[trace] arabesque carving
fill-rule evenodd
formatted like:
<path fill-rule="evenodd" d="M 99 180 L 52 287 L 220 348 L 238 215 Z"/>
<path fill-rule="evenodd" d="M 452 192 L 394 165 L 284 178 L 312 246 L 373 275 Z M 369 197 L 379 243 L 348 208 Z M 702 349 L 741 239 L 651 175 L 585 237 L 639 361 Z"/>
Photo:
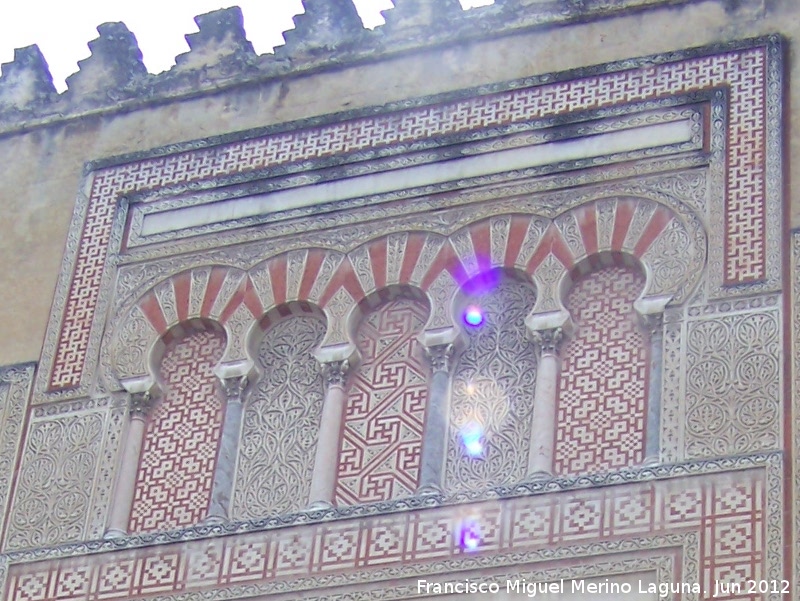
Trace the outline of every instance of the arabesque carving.
<path fill-rule="evenodd" d="M 244 412 L 231 515 L 235 519 L 252 519 L 301 510 L 307 502 L 323 402 L 323 380 L 313 353 L 325 334 L 325 323 L 316 316 L 292 315 L 268 327 L 258 351 L 257 364 L 260 375 L 245 407 Z"/>
<path fill-rule="evenodd" d="M 536 352 L 533 344 L 528 338 L 524 320 L 536 302 L 536 295 L 531 285 L 509 278 L 503 278 L 494 289 L 466 298 L 463 306 L 474 305 L 481 308 L 485 322 L 478 327 L 466 329 L 466 348 L 457 361 L 454 370 L 446 464 L 445 487 L 447 491 L 484 489 L 496 485 L 506 485 L 523 480 L 527 474 L 527 464 L 531 433 L 531 416 L 534 410 L 534 394 L 536 375 Z"/>

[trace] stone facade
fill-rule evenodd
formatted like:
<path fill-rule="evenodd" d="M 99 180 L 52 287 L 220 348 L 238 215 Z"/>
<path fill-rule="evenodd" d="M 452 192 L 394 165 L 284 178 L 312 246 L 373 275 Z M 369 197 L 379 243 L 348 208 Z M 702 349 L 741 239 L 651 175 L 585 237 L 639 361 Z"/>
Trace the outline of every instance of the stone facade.
<path fill-rule="evenodd" d="M 36 303 L 21 321 L 12 302 L 0 325 L 9 339 L 0 376 L 0 588 L 8 601 L 100 600 L 485 598 L 465 583 L 498 584 L 497 598 L 528 598 L 505 582 L 566 582 L 557 598 L 578 598 L 586 586 L 608 586 L 599 598 L 800 599 L 800 445 L 797 398 L 800 315 L 800 237 L 791 233 L 795 208 L 785 197 L 795 165 L 785 103 L 797 66 L 789 59 L 800 12 L 791 2 L 748 0 L 497 1 L 493 6 L 461 12 L 451 0 L 399 0 L 381 28 L 364 31 L 349 1 L 304 0 L 306 10 L 275 55 L 255 56 L 235 8 L 200 16 L 187 53 L 168 74 L 147 75 L 133 37 L 122 24 L 104 24 L 65 94 L 56 95 L 39 51 L 23 48 L 0 76 L 0 153 L 15 170 L 0 192 L 12 211 L 33 196 L 57 217 L 37 230 L 34 204 L 24 224 L 44 240 L 20 298 L 54 282 L 46 328 Z M 596 40 L 636 27 L 590 56 L 584 47 L 563 48 L 565 34 Z M 24 255 L 28 243 L 17 233 L 6 238 Z M 36 179 L 50 160 L 57 166 L 50 179 Z M 443 584 L 458 585 L 456 596 L 438 595 Z M 52 227 L 67 244 L 51 249 Z"/>

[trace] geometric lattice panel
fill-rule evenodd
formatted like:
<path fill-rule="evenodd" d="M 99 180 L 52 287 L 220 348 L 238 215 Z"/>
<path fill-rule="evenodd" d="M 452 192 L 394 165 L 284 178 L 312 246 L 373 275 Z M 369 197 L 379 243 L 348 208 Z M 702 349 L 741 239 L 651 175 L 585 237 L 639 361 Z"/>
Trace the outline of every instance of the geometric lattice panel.
<path fill-rule="evenodd" d="M 225 348 L 225 337 L 222 333 L 210 331 L 197 331 L 169 345 L 160 366 L 160 379 L 164 387 L 163 398 L 153 409 L 149 419 L 141 456 L 129 526 L 129 532 L 145 532 L 165 530 L 196 524 L 207 516 L 223 417 L 223 400 L 213 369 L 222 356 Z"/>
<path fill-rule="evenodd" d="M 592 272 L 578 280 L 570 291 L 566 304 L 575 325 L 575 330 L 562 352 L 563 357 L 558 392 L 554 467 L 557 474 L 579 474 L 601 472 L 641 463 L 644 455 L 649 344 L 637 322 L 633 304 L 644 286 L 644 276 L 629 268 L 615 266 Z"/>
<path fill-rule="evenodd" d="M 317 317 L 292 315 L 272 325 L 267 331 L 258 351 L 257 364 L 261 375 L 245 406 L 238 461 L 232 515 L 236 519 L 250 519 L 299 510 L 307 504 L 323 402 L 323 382 L 318 362 L 312 354 L 325 336 L 325 323 Z"/>
<path fill-rule="evenodd" d="M 483 489 L 494 485 L 509 484 L 523 480 L 526 474 L 530 442 L 536 372 L 536 350 L 528 337 L 524 320 L 535 304 L 536 296 L 531 286 L 509 278 L 502 280 L 488 292 L 468 298 L 464 306 L 480 306 L 484 317 L 483 324 L 466 329 L 467 347 L 459 358 L 454 370 L 446 470 L 446 492 Z M 480 433 L 481 451 L 476 457 L 468 453 L 462 441 L 471 427 Z"/>
<path fill-rule="evenodd" d="M 384 303 L 367 315 L 358 328 L 357 343 L 362 362 L 349 386 L 339 462 L 336 501 L 338 506 L 392 499 L 413 494 L 417 486 L 422 436 L 428 387 L 422 349 L 417 337 L 426 322 L 428 310 L 420 301 L 402 298 Z"/>

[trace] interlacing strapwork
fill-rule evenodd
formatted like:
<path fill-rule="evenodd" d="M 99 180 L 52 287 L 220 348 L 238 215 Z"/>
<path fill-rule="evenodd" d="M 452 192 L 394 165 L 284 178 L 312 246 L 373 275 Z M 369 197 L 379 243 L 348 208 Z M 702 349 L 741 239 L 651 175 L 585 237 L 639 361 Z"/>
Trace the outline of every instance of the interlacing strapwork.
<path fill-rule="evenodd" d="M 160 378 L 164 387 L 163 398 L 153 409 L 149 419 L 141 456 L 129 526 L 129 532 L 144 532 L 164 530 L 197 524 L 206 517 L 222 428 L 223 402 L 218 380 L 212 371 L 225 350 L 225 336 L 219 332 L 207 330 L 194 332 L 169 345 L 160 366 Z"/>
<path fill-rule="evenodd" d="M 644 276 L 630 268 L 614 266 L 590 273 L 577 281 L 568 295 L 566 305 L 577 328 L 564 348 L 558 392 L 555 441 L 555 474 L 581 474 L 605 471 L 641 464 L 644 456 L 646 408 L 648 384 L 648 342 L 637 322 L 633 304 L 644 286 Z"/>
<path fill-rule="evenodd" d="M 412 495 L 416 489 L 419 472 L 420 452 L 428 390 L 427 377 L 428 369 L 424 363 L 422 344 L 417 339 L 427 319 L 428 309 L 417 300 L 400 298 L 382 304 L 364 318 L 357 332 L 357 346 L 363 360 L 349 386 L 345 421 L 342 437 L 336 493 L 336 504 L 344 505 L 383 500 Z"/>

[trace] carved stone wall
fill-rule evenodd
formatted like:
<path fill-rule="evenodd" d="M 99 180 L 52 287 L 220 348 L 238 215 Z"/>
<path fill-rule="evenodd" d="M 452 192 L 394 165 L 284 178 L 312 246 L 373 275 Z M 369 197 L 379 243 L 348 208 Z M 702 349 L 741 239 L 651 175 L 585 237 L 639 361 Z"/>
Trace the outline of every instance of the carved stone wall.
<path fill-rule="evenodd" d="M 160 544 L 119 549 L 106 544 L 107 553 L 73 557 L 55 556 L 10 566 L 4 590 L 6 601 L 94 601 L 100 593 L 113 597 L 174 601 L 207 597 L 221 601 L 281 594 L 291 598 L 372 600 L 422 597 L 417 588 L 417 579 L 458 579 L 469 570 L 489 570 L 482 575 L 532 572 L 544 580 L 634 572 L 645 566 L 663 566 L 663 581 L 696 583 L 704 590 L 713 592 L 716 582 L 731 583 L 760 578 L 782 580 L 781 535 L 782 508 L 779 459 L 774 455 L 722 464 L 689 464 L 649 474 L 649 481 L 605 483 L 595 488 L 554 485 L 549 493 L 517 486 L 503 489 L 503 498 L 410 511 L 399 505 L 383 516 L 357 514 L 347 519 L 309 523 L 308 514 L 298 514 L 293 528 L 263 523 L 257 531 L 177 542 L 159 538 Z M 724 470 L 735 466 L 735 478 Z M 769 601 L 777 601 L 781 595 L 768 595 Z M 594 573 L 584 567 L 598 565 Z"/>
<path fill-rule="evenodd" d="M 113 469 L 122 426 L 123 412 L 110 398 L 38 408 L 33 414 L 25 435 L 25 443 L 18 477 L 16 482 L 6 535 L 5 548 L 10 550 L 44 546 L 97 538 L 103 533 L 113 477 Z"/>
<path fill-rule="evenodd" d="M 25 410 L 29 398 L 34 370 L 34 365 L 20 365 L 0 369 L 0 515 L 7 516 L 10 500 L 11 486 L 17 458 L 20 452 L 20 444 L 22 439 Z"/>
<path fill-rule="evenodd" d="M 427 368 L 424 363 L 422 347 L 417 338 L 426 322 L 428 310 L 419 300 L 400 298 L 383 303 L 366 315 L 358 328 L 356 339 L 362 362 L 349 383 L 345 422 L 343 429 L 336 492 L 337 504 L 343 505 L 391 499 L 411 495 L 416 489 L 419 470 L 421 444 L 427 398 Z"/>
<path fill-rule="evenodd" d="M 535 304 L 536 294 L 530 285 L 510 278 L 502 278 L 488 290 L 464 299 L 463 308 L 473 306 L 481 309 L 485 322 L 475 327 L 466 326 L 466 347 L 456 363 L 453 376 L 450 424 L 450 436 L 448 441 L 445 489 L 449 492 L 463 490 L 481 490 L 496 485 L 507 485 L 523 480 L 526 474 L 531 431 L 532 414 L 535 410 L 533 400 L 536 372 L 536 350 L 528 337 L 524 320 Z M 465 445 L 465 439 L 477 440 L 479 448 L 470 453 Z"/>
<path fill-rule="evenodd" d="M 160 365 L 160 376 L 164 386 L 163 398 L 153 409 L 148 421 L 142 451 L 129 527 L 130 532 L 145 532 L 171 529 L 199 523 L 207 514 L 222 425 L 223 400 L 213 369 L 221 357 L 225 346 L 225 338 L 221 333 L 209 330 L 191 332 L 171 342 L 167 348 Z"/>
<path fill-rule="evenodd" d="M 558 390 L 556 442 L 555 447 L 555 472 L 561 474 L 582 474 L 621 468 L 639 464 L 644 456 L 648 379 L 648 341 L 638 326 L 633 304 L 644 286 L 644 276 L 627 267 L 609 267 L 584 275 L 575 283 L 565 302 L 575 324 L 575 331 L 565 346 Z"/>
<path fill-rule="evenodd" d="M 307 504 L 317 438 L 319 432 L 324 391 L 319 364 L 312 354 L 324 337 L 326 325 L 318 317 L 292 315 L 268 327 L 258 349 L 257 362 L 260 374 L 246 402 L 239 448 L 232 517 L 236 519 L 250 519 L 297 511 Z"/>
<path fill-rule="evenodd" d="M 687 457 L 698 458 L 739 454 L 781 448 L 781 394 L 783 377 L 780 363 L 781 327 L 777 309 L 702 316 L 688 322 L 686 331 L 685 376 L 685 452 Z"/>
<path fill-rule="evenodd" d="M 270 116 L 261 129 L 90 164 L 77 201 L 36 379 L 5 540 L 8 553 L 0 556 L 0 593 L 9 601 L 96 600 L 106 597 L 168 600 L 253 598 L 270 595 L 365 599 L 412 598 L 415 578 L 519 569 L 543 579 L 657 570 L 659 579 L 697 583 L 712 591 L 716 583 L 784 577 L 787 535 L 782 401 L 781 86 L 781 43 L 770 37 L 563 72 L 526 78 L 423 98 L 403 89 L 401 101 L 272 126 Z M 151 346 L 180 322 L 212 319 L 224 332 L 199 331 L 168 343 L 160 374 L 165 391 L 148 424 L 128 536 L 101 541 L 122 419 L 114 392 L 147 382 Z M 559 313 L 566 276 L 586 266 L 598 270 L 576 282 L 566 303 L 578 328 L 564 349 L 554 441 L 556 477 L 524 481 L 537 366 L 522 319 L 532 307 L 538 317 Z M 352 359 L 333 508 L 304 510 L 323 389 L 309 351 L 321 343 L 327 355 Z M 233 519 L 205 522 L 224 408 L 215 373 L 235 372 L 240 384 L 253 359 L 261 378 L 251 382 L 233 492 Z M 661 463 L 640 467 L 646 441 L 648 342 L 635 325 L 632 303 L 646 284 L 645 296 L 666 302 Z M 450 390 L 444 371 L 423 364 L 420 339 L 445 349 L 460 348 L 452 306 L 467 281 L 496 268 L 524 271 L 533 286 L 502 280 L 494 292 L 466 300 L 491 304 L 485 326 L 469 332 Z M 452 400 L 447 451 L 428 462 L 438 482 L 415 496 L 424 434 L 428 392 L 442 403 Z M 296 317 L 265 323 L 274 308 L 306 303 L 320 307 L 328 321 Z M 473 422 L 480 428 L 480 457 L 466 458 L 458 433 Z M 618 267 L 600 269 L 609 256 L 641 262 L 648 278 Z M 248 344 L 259 323 L 267 332 L 256 357 Z M 324 406 L 337 415 L 343 391 L 334 387 Z M 308 16 L 326 14 L 326 0 L 307 0 Z M 440 472 L 445 467 L 445 492 L 436 495 Z M 414 299 L 393 294 L 414 287 Z"/>
<path fill-rule="evenodd" d="M 711 52 L 677 53 L 599 68 L 573 77 L 545 77 L 516 82 L 511 89 L 499 85 L 476 98 L 474 93 L 447 104 L 426 98 L 425 105 L 387 107 L 385 114 L 355 115 L 346 121 L 306 124 L 296 129 L 226 143 L 218 146 L 186 149 L 177 163 L 165 162 L 161 155 L 92 171 L 86 184 L 87 195 L 79 197 L 63 272 L 57 288 L 53 316 L 46 337 L 35 393 L 42 397 L 81 396 L 91 387 L 102 334 L 102 320 L 93 316 L 106 314 L 117 264 L 114 259 L 125 238 L 125 216 L 117 213 L 120 198 L 136 198 L 136 204 L 149 204 L 150 196 L 184 195 L 187 186 L 206 188 L 290 173 L 299 163 L 313 167 L 329 165 L 334 156 L 351 162 L 365 153 L 391 153 L 411 147 L 423 149 L 446 137 L 454 143 L 475 136 L 499 136 L 526 129 L 535 117 L 543 128 L 594 110 L 611 113 L 633 109 L 633 103 L 652 106 L 691 101 L 705 103 L 713 122 L 699 132 L 711 153 L 682 159 L 672 165 L 710 165 L 713 204 L 705 215 L 710 225 L 708 291 L 716 298 L 777 289 L 780 277 L 780 245 L 776 242 L 780 224 L 780 173 L 780 138 L 778 112 L 780 105 L 780 66 L 778 43 L 762 41 Z M 271 224 L 284 236 L 291 233 L 292 223 Z M 308 224 L 313 207 L 293 214 Z M 658 270 L 659 281 L 674 268 L 674 264 Z M 389 213 L 387 207 L 375 207 L 374 221 L 382 220 L 377 212 Z M 358 199 L 351 206 L 367 206 L 373 200 Z M 675 227 L 666 231 L 673 239 L 682 237 Z M 162 209 L 172 209 L 176 200 L 169 197 Z M 215 229 L 198 229 L 197 235 L 213 233 Z M 371 231 L 372 223 L 355 236 Z M 570 167 L 593 165 L 579 161 Z M 318 222 L 331 225 L 331 217 Z M 445 193 L 453 188 L 434 188 Z"/>

